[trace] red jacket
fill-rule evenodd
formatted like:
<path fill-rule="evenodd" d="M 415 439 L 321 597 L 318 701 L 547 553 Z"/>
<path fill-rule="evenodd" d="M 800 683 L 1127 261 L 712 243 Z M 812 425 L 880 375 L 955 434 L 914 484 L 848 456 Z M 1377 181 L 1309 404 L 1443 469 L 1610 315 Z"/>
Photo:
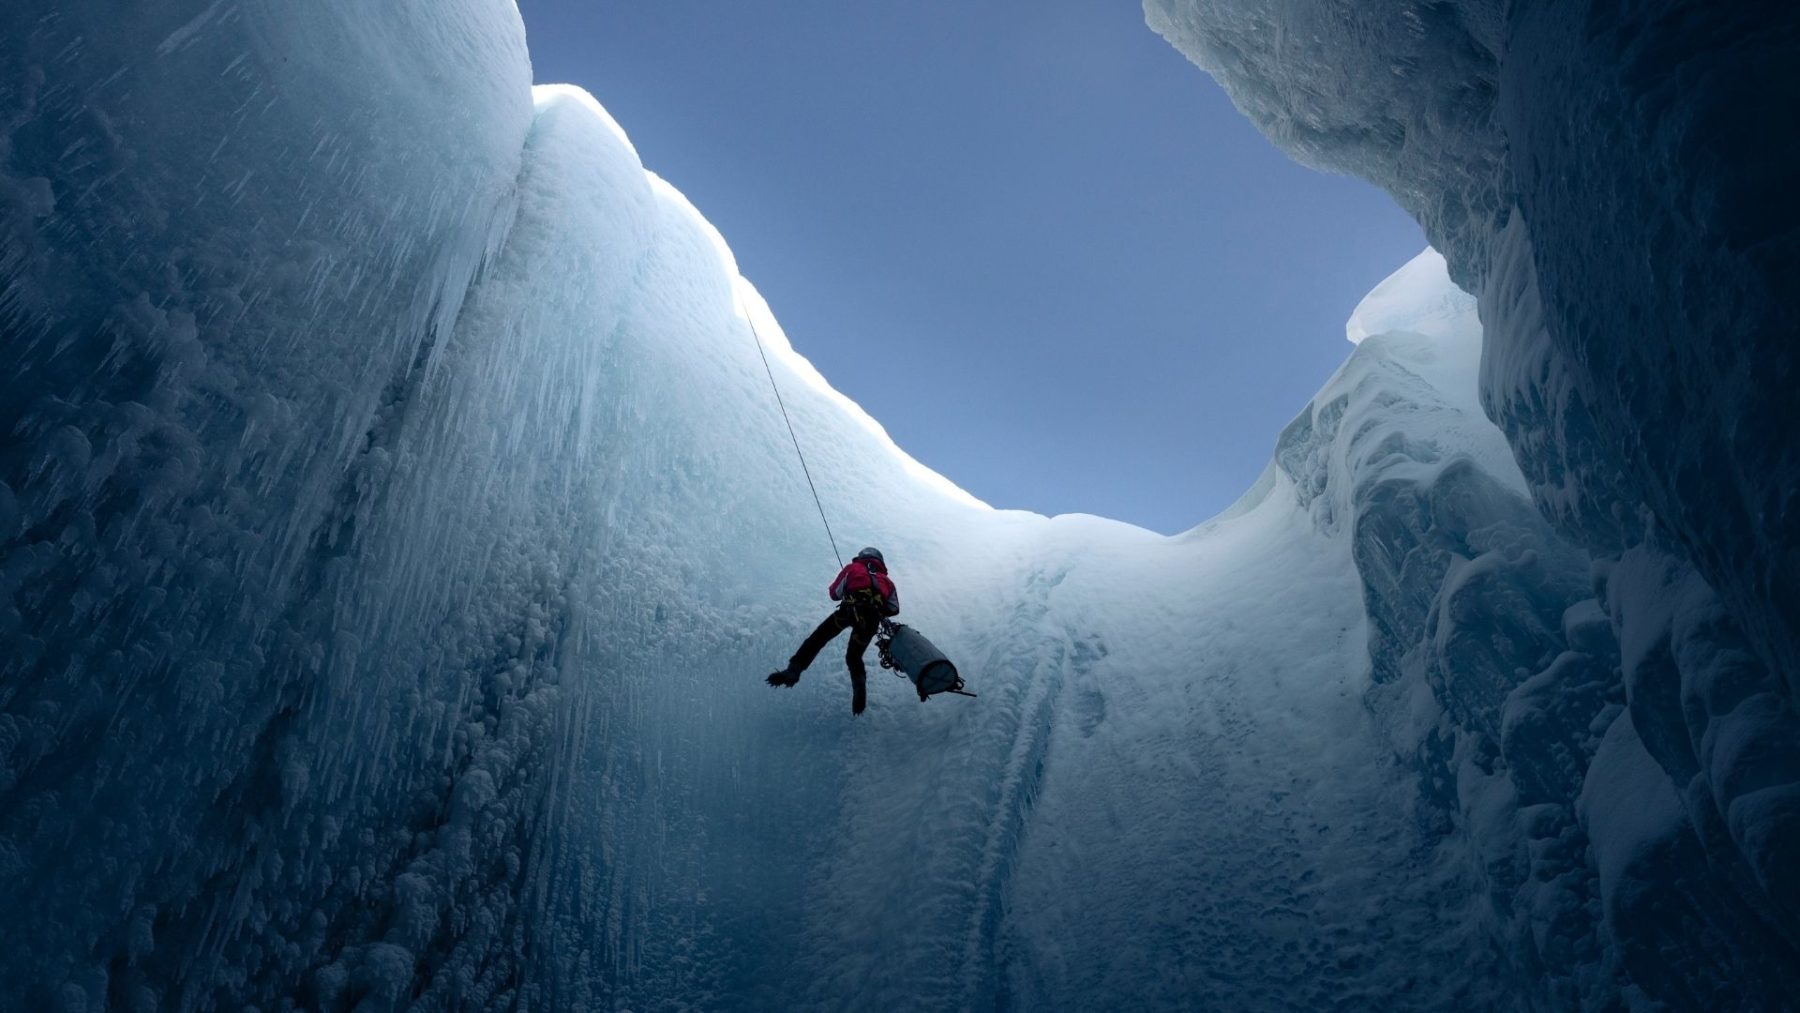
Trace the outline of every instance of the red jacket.
<path fill-rule="evenodd" d="M 881 597 L 883 615 L 891 616 L 899 613 L 899 601 L 896 587 L 888 576 L 883 562 L 872 559 L 856 559 L 847 564 L 839 573 L 830 586 L 829 593 L 832 600 L 841 601 L 856 592 L 873 590 Z"/>

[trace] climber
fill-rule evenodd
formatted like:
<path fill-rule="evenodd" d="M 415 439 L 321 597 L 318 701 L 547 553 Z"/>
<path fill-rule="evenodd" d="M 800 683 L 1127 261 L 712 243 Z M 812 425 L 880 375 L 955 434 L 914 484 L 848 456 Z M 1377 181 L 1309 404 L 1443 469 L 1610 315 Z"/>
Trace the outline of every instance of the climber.
<path fill-rule="evenodd" d="M 866 707 L 866 673 L 863 656 L 877 632 L 883 619 L 899 613 L 898 593 L 887 572 L 882 553 L 872 546 L 863 549 L 842 569 L 829 587 L 830 598 L 840 604 L 804 641 L 784 669 L 770 674 L 766 679 L 770 686 L 792 687 L 826 644 L 848 627 L 851 631 L 846 657 L 853 688 L 852 713 L 859 716 Z"/>

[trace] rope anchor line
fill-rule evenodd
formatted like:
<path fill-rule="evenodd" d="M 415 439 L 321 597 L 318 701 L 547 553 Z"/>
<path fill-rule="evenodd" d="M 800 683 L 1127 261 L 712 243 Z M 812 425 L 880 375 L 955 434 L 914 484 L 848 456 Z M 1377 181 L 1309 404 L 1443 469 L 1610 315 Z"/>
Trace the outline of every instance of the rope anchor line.
<path fill-rule="evenodd" d="M 840 569 L 844 565 L 815 484 L 797 438 L 791 419 L 786 409 L 749 307 L 739 298 L 739 305 L 749 326 L 785 422 L 820 516 Z"/>

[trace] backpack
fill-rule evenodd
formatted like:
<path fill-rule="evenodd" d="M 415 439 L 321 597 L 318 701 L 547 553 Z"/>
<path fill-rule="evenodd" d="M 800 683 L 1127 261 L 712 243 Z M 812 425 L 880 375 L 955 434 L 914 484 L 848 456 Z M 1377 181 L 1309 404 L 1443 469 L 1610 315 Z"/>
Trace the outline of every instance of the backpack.
<path fill-rule="evenodd" d="M 843 579 L 842 600 L 847 603 L 860 604 L 876 607 L 882 616 L 893 616 L 899 613 L 896 589 L 890 578 L 866 561 L 857 560 L 847 567 Z M 861 567 L 856 566 L 856 562 L 861 562 Z"/>

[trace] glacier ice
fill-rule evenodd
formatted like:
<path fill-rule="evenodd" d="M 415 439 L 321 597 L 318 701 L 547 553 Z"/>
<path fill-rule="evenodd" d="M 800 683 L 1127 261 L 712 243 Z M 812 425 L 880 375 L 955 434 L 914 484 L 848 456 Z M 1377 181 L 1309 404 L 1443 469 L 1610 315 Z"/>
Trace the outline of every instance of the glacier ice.
<path fill-rule="evenodd" d="M 1235 507 L 1173 539 L 1104 519 L 991 510 L 908 456 L 796 353 L 714 229 L 670 186 L 645 172 L 622 130 L 577 89 L 531 86 L 523 35 L 510 3 L 452 0 L 423 9 L 187 3 L 154 10 L 28 0 L 0 47 L 0 324 L 10 356 L 0 377 L 0 907 L 9 913 L 0 984 L 20 1009 L 187 1009 L 1002 1007 L 1447 1008 L 1777 1005 L 1793 990 L 1792 697 L 1758 627 L 1666 538 L 1607 542 L 1639 503 L 1549 322 L 1567 308 L 1533 266 L 1547 237 L 1480 188 L 1508 156 L 1481 133 L 1483 92 L 1380 84 L 1397 117 L 1358 135 L 1322 104 L 1292 138 L 1316 162 L 1350 149 L 1394 162 L 1450 260 L 1428 251 L 1375 291 L 1350 320 L 1351 356 L 1277 439 L 1269 470 Z M 913 623 L 950 651 L 982 698 L 923 703 L 876 674 L 867 716 L 848 722 L 845 686 L 824 662 L 791 694 L 760 681 L 819 617 L 818 586 L 835 566 L 757 352 L 759 334 L 839 537 L 886 550 Z M 1447 5 L 1414 5 L 1414 77 L 1484 66 L 1502 19 Z M 1306 4 L 1166 7 L 1187 31 L 1306 17 Z M 1331 92 L 1277 77 L 1260 118 Z M 1481 287 L 1489 340 L 1448 270 Z M 1339 39 L 1325 8 L 1300 41 Z M 1501 238 L 1471 255 L 1472 221 Z M 1394 131 L 1436 138 L 1390 151 Z"/>
<path fill-rule="evenodd" d="M 1612 818 L 1618 803 L 1587 786 L 1581 791 L 1615 958 L 1628 964 L 1627 998 L 1691 1008 L 1788 1006 L 1799 949 L 1800 759 L 1794 752 L 1800 725 L 1800 529 L 1793 522 L 1800 481 L 1800 420 L 1791 391 L 1800 368 L 1792 278 L 1800 275 L 1800 205 L 1785 184 L 1800 156 L 1792 138 L 1767 131 L 1800 98 L 1800 78 L 1788 72 L 1800 17 L 1789 5 L 1421 2 L 1369 6 L 1342 0 L 1145 0 L 1149 23 L 1220 82 L 1269 137 L 1309 163 L 1370 178 L 1414 213 L 1464 286 L 1480 293 L 1485 335 L 1482 400 L 1509 440 L 1541 513 L 1592 556 L 1599 605 L 1620 639 L 1625 715 L 1592 759 L 1592 777 L 1622 788 L 1621 770 L 1666 783 L 1634 785 L 1629 798 L 1680 800 L 1679 820 Z"/>
<path fill-rule="evenodd" d="M 1447 266 L 1441 254 L 1429 248 L 1381 282 L 1359 302 L 1345 325 L 1347 340 L 1355 344 L 1372 335 L 1402 331 L 1438 337 L 1457 327 L 1467 309 L 1461 290 L 1442 284 Z"/>
<path fill-rule="evenodd" d="M 1584 542 L 1603 548 L 1655 539 L 1692 563 L 1727 602 L 1757 655 L 1800 691 L 1800 578 L 1792 523 L 1800 461 L 1790 389 L 1797 370 L 1791 295 L 1800 207 L 1784 183 L 1797 156 L 1794 140 L 1766 132 L 1800 96 L 1800 82 L 1782 72 L 1800 27 L 1787 5 L 1724 6 L 1677 0 L 1632 4 L 1510 5 L 1484 0 L 1363 5 L 1346 0 L 1145 0 L 1150 24 L 1225 86 L 1241 109 L 1275 141 L 1311 164 L 1360 174 L 1384 187 L 1418 217 L 1464 287 L 1482 293 L 1491 357 L 1485 387 L 1494 416 L 1515 440 L 1535 440 L 1543 427 L 1589 460 L 1520 454 L 1552 497 L 1571 484 L 1594 484 L 1593 500 L 1618 503 L 1625 516 L 1565 515 Z M 1532 394 L 1548 382 L 1557 396 L 1538 406 Z M 1651 533 L 1631 508 L 1641 503 L 1655 520 Z"/>

